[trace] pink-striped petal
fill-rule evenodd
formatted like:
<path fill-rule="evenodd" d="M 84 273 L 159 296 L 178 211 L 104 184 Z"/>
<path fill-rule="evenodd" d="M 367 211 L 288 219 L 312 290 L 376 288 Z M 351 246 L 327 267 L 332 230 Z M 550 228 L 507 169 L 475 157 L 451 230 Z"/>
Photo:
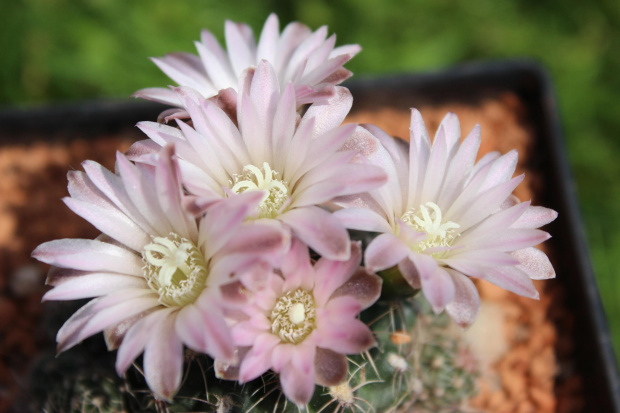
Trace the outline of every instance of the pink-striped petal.
<path fill-rule="evenodd" d="M 264 59 L 270 62 L 275 63 L 278 50 L 277 49 L 277 45 L 279 37 L 279 21 L 277 15 L 272 12 L 268 17 L 263 27 L 257 46 L 256 58 L 260 61 L 260 60 Z"/>
<path fill-rule="evenodd" d="M 422 287 L 419 273 L 416 267 L 410 259 L 407 258 L 398 263 L 398 267 L 399 271 L 403 277 L 413 289 L 421 289 Z"/>
<path fill-rule="evenodd" d="M 328 103 L 323 105 L 311 105 L 305 114 L 301 122 L 300 126 L 309 120 L 315 118 L 312 136 L 315 137 L 322 135 L 328 131 L 341 125 L 349 111 L 352 105 L 352 96 L 347 88 L 341 87 L 335 87 L 336 92 L 334 96 L 328 100 Z"/>
<path fill-rule="evenodd" d="M 255 209 L 264 196 L 263 191 L 247 191 L 239 195 L 234 196 L 216 204 L 209 209 L 209 212 L 201 222 L 199 232 L 199 245 L 204 245 L 206 256 L 212 256 L 218 253 L 235 234 L 242 223 Z"/>
<path fill-rule="evenodd" d="M 460 146 L 457 152 L 450 162 L 442 188 L 441 192 L 438 197 L 436 203 L 439 205 L 449 205 L 453 203 L 464 187 L 469 174 L 473 167 L 481 142 L 480 136 L 481 132 L 480 126 L 476 125 Z"/>
<path fill-rule="evenodd" d="M 336 324 L 332 323 L 323 323 L 322 320 L 317 320 L 317 346 L 331 350 L 341 354 L 358 354 L 369 349 L 375 345 L 376 341 L 372 333 L 366 324 L 357 319 L 354 319 Z"/>
<path fill-rule="evenodd" d="M 463 328 L 469 327 L 476 320 L 480 307 L 480 298 L 477 289 L 470 279 L 457 271 L 447 270 L 451 277 L 455 287 L 455 292 L 453 300 L 446 305 L 446 312 L 455 323 Z"/>
<path fill-rule="evenodd" d="M 133 164 L 124 156 L 118 153 L 116 167 L 125 187 L 130 188 L 127 192 L 137 210 L 138 209 L 158 235 L 166 235 L 172 231 L 172 227 L 167 219 L 161 219 L 163 212 L 158 202 L 156 193 L 149 179 L 146 178 L 146 172 L 144 168 L 140 168 Z"/>
<path fill-rule="evenodd" d="M 151 241 L 149 235 L 143 230 L 132 220 L 119 210 L 102 207 L 96 204 L 77 200 L 66 196 L 63 200 L 68 207 L 75 213 L 91 223 L 95 227 L 100 231 L 130 248 L 136 251 L 141 251 L 143 247 Z"/>
<path fill-rule="evenodd" d="M 382 232 L 382 233 L 391 231 L 391 227 L 385 217 L 382 216 L 372 210 L 363 208 L 345 208 L 335 212 L 334 215 L 346 228 L 374 232 Z"/>
<path fill-rule="evenodd" d="M 232 361 L 234 357 L 234 349 L 230 329 L 220 308 L 222 305 L 214 298 L 215 294 L 207 292 L 202 294 L 196 302 L 203 318 L 202 326 L 205 332 L 209 349 L 209 354 L 211 357 L 226 361 Z"/>
<path fill-rule="evenodd" d="M 412 260 L 420 275 L 421 286 L 425 296 L 431 305 L 435 313 L 441 313 L 447 304 L 453 300 L 455 292 L 455 287 L 451 277 L 445 270 L 437 266 L 433 258 L 421 254 L 413 254 Z"/>
<path fill-rule="evenodd" d="M 276 372 L 280 372 L 287 365 L 291 362 L 293 357 L 296 356 L 295 345 L 287 343 L 282 343 L 277 346 L 272 353 L 272 360 L 271 358 L 272 369 Z"/>
<path fill-rule="evenodd" d="M 284 393 L 288 399 L 300 406 L 307 404 L 310 400 L 314 392 L 315 385 L 314 380 L 314 365 L 310 372 L 303 372 L 291 366 L 283 368 L 280 374 L 280 382 Z"/>
<path fill-rule="evenodd" d="M 180 106 L 181 103 L 177 96 L 173 91 L 169 89 L 153 87 L 154 88 L 147 88 L 141 89 L 132 94 L 132 97 L 141 98 L 173 106 Z"/>
<path fill-rule="evenodd" d="M 64 351 L 74 346 L 88 337 L 102 331 L 106 328 L 151 308 L 159 306 L 159 302 L 152 290 L 138 289 L 126 290 L 92 300 L 77 311 L 63 326 L 57 334 L 58 352 Z"/>
<path fill-rule="evenodd" d="M 360 267 L 355 272 L 341 287 L 337 288 L 331 296 L 332 299 L 343 296 L 348 296 L 353 298 L 365 309 L 371 306 L 379 297 L 381 293 L 382 282 L 382 278 L 374 274 L 368 273 L 364 268 Z"/>
<path fill-rule="evenodd" d="M 275 265 L 279 264 L 279 261 L 283 254 L 290 249 L 291 236 L 289 230 L 277 221 L 266 220 L 247 223 L 240 228 L 236 236 L 232 237 L 223 248 L 220 253 L 232 254 L 241 253 L 256 255 L 260 255 L 263 260 L 271 262 Z"/>
<path fill-rule="evenodd" d="M 251 349 L 246 355 L 241 364 L 239 374 L 239 383 L 245 383 L 258 377 L 267 371 L 271 366 L 272 351 L 274 351 L 274 347 L 280 342 L 279 338 L 269 333 L 263 333 L 256 338 Z"/>
<path fill-rule="evenodd" d="M 271 157 L 273 160 L 273 168 L 283 172 L 287 161 L 279 154 L 286 154 L 290 152 L 291 137 L 295 135 L 295 127 L 298 114 L 296 108 L 294 86 L 290 83 L 285 87 L 275 112 L 273 120 L 272 151 Z"/>
<path fill-rule="evenodd" d="M 159 155 L 156 167 L 155 183 L 157 196 L 163 213 L 170 223 L 175 232 L 184 238 L 193 240 L 197 238 L 198 230 L 196 223 L 192 216 L 182 209 L 182 188 L 178 170 L 178 166 L 173 145 L 168 145 L 163 148 Z"/>
<path fill-rule="evenodd" d="M 280 267 L 284 278 L 284 283 L 282 287 L 282 291 L 290 291 L 298 288 L 302 288 L 308 291 L 314 287 L 314 282 L 315 274 L 310 259 L 310 255 L 307 246 L 297 239 L 293 239 L 289 252 L 283 257 Z"/>
<path fill-rule="evenodd" d="M 500 267 L 496 268 L 488 268 L 482 278 L 502 288 L 513 292 L 519 295 L 535 299 L 539 299 L 539 294 L 529 276 L 518 268 L 510 267 Z"/>
<path fill-rule="evenodd" d="M 62 283 L 46 293 L 43 297 L 43 301 L 54 300 L 71 300 L 96 297 L 105 295 L 126 289 L 148 288 L 145 279 L 139 277 L 121 274 L 107 273 L 91 273 L 77 277 L 74 277 Z"/>
<path fill-rule="evenodd" d="M 347 232 L 337 218 L 325 210 L 312 206 L 289 210 L 280 216 L 280 220 L 291 227 L 295 236 L 296 236 L 321 255 L 326 258 L 334 260 L 347 260 L 350 256 L 349 237 Z"/>
<path fill-rule="evenodd" d="M 327 319 L 332 319 L 336 321 L 340 318 L 354 318 L 359 314 L 362 309 L 362 307 L 358 301 L 354 297 L 348 296 L 341 296 L 337 297 L 333 297 L 325 304 L 323 308 L 317 309 L 317 316 L 324 317 Z"/>
<path fill-rule="evenodd" d="M 93 161 L 85 161 L 82 165 L 86 173 L 92 182 L 115 206 L 147 232 L 155 232 L 146 219 L 144 219 L 139 210 L 134 206 L 120 177 L 107 170 L 101 165 Z"/>
<path fill-rule="evenodd" d="M 549 233 L 536 229 L 518 229 L 510 228 L 500 233 L 490 233 L 486 238 L 479 238 L 468 243 L 465 247 L 468 250 L 489 248 L 501 251 L 513 251 L 525 248 L 539 244 L 550 238 Z"/>
<path fill-rule="evenodd" d="M 174 331 L 175 315 L 171 314 L 158 324 L 154 325 L 144 351 L 144 371 L 147 383 L 157 399 L 171 401 L 180 385 L 183 371 L 183 347 L 182 343 Z"/>
<path fill-rule="evenodd" d="M 194 305 L 188 305 L 180 309 L 175 325 L 175 333 L 187 347 L 195 351 L 207 354 L 210 354 L 209 341 L 203 324 L 204 322 L 204 318 L 202 312 Z"/>
<path fill-rule="evenodd" d="M 530 206 L 517 221 L 512 224 L 512 228 L 538 228 L 547 224 L 553 221 L 558 217 L 558 213 L 554 210 L 538 206 Z"/>
<path fill-rule="evenodd" d="M 172 308 L 163 308 L 150 314 L 146 317 L 139 320 L 128 329 L 118 350 L 115 367 L 118 374 L 122 376 L 127 370 L 138 355 L 142 353 L 146 344 L 149 340 L 154 327 L 158 325 L 175 310 Z"/>
<path fill-rule="evenodd" d="M 293 205 L 299 207 L 324 203 L 335 199 L 336 197 L 365 192 L 378 188 L 386 183 L 387 177 L 383 169 L 370 164 L 352 164 L 341 165 L 337 170 L 337 174 L 328 179 L 317 182 L 301 191 L 299 195 L 294 199 Z"/>
<path fill-rule="evenodd" d="M 143 274 L 141 257 L 126 249 L 112 244 L 94 240 L 76 239 L 60 239 L 41 244 L 32 253 L 33 258 L 48 264 L 80 270 L 91 271 L 109 271 L 139 276 Z"/>
<path fill-rule="evenodd" d="M 531 279 L 537 280 L 541 280 L 555 278 L 556 274 L 554 269 L 546 254 L 537 248 L 529 247 L 512 252 L 511 255 L 520 262 L 518 268 L 530 276 Z"/>
<path fill-rule="evenodd" d="M 255 61 L 254 39 L 250 29 L 246 24 L 236 23 L 227 20 L 225 23 L 225 34 L 227 50 L 234 73 L 239 77 L 244 69 L 252 65 Z"/>
<path fill-rule="evenodd" d="M 365 265 L 369 270 L 374 272 L 384 270 L 396 265 L 406 257 L 410 252 L 410 248 L 391 232 L 386 232 L 376 237 L 368 246 L 365 253 Z"/>
<path fill-rule="evenodd" d="M 206 73 L 198 57 L 188 53 L 172 53 L 160 58 L 152 58 L 151 60 L 168 76 L 178 84 L 188 86 L 198 90 L 202 90 L 206 87 L 212 87 L 206 75 Z"/>
<path fill-rule="evenodd" d="M 314 267 L 315 274 L 314 295 L 316 306 L 321 307 L 326 304 L 334 291 L 348 281 L 358 268 L 361 261 L 361 242 L 351 242 L 350 255 L 349 260 L 343 261 L 332 260 L 324 257 L 317 261 Z"/>

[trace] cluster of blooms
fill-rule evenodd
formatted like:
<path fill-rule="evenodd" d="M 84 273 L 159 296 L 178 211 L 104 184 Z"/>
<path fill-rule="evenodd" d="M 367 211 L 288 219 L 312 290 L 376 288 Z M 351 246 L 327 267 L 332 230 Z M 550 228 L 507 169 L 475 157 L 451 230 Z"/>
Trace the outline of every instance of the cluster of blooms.
<path fill-rule="evenodd" d="M 357 318 L 360 312 L 373 304 L 381 295 L 382 279 L 375 272 L 396 267 L 411 286 L 422 291 L 436 312 L 446 311 L 462 327 L 474 322 L 481 302 L 470 276 L 486 280 L 519 294 L 537 298 L 531 279 L 553 278 L 554 272 L 545 254 L 533 247 L 549 237 L 537 228 L 555 219 L 556 212 L 516 200 L 511 193 L 524 177 L 513 178 L 518 154 L 490 153 L 475 163 L 481 133 L 477 127 L 461 142 L 457 116 L 448 114 L 431 142 L 419 113 L 412 111 L 410 144 L 391 138 L 375 126 L 341 125 L 353 102 L 349 90 L 337 85 L 351 75 L 342 66 L 360 50 L 356 44 L 334 48 L 335 38 L 323 27 L 314 32 L 299 23 L 288 24 L 280 34 L 278 18 L 269 16 L 257 43 L 247 25 L 226 22 L 227 53 L 207 30 L 196 44 L 200 57 L 180 52 L 153 61 L 177 83 L 178 87 L 145 89 L 136 95 L 176 106 L 161 117 L 167 122 L 141 122 L 138 126 L 148 137 L 117 157 L 115 173 L 90 160 L 83 164 L 84 172 L 70 171 L 66 205 L 103 233 L 95 240 L 64 239 L 43 243 L 32 253 L 36 259 L 52 265 L 47 282 L 54 287 L 45 296 L 46 301 L 91 298 L 58 332 L 59 352 L 70 348 L 86 338 L 103 330 L 109 349 L 118 349 L 116 369 L 122 375 L 142 352 L 146 381 L 158 399 L 171 400 L 181 384 L 184 346 L 214 358 L 218 377 L 247 383 L 270 370 L 278 373 L 284 395 L 297 404 L 308 403 L 316 384 L 333 387 L 347 378 L 347 355 L 362 353 L 376 344 L 371 329 Z M 380 233 L 363 252 L 360 243 L 350 239 L 347 228 Z M 310 248 L 321 258 L 311 259 Z"/>

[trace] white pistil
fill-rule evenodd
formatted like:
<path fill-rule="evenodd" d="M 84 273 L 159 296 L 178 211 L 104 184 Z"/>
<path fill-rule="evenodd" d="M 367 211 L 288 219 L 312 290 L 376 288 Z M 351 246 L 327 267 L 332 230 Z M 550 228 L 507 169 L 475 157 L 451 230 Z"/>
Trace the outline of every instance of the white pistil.
<path fill-rule="evenodd" d="M 272 333 L 277 335 L 285 342 L 296 344 L 304 340 L 315 328 L 316 311 L 312 295 L 308 292 L 302 289 L 290 291 L 278 299 L 271 313 L 270 320 L 272 323 Z"/>
<path fill-rule="evenodd" d="M 231 189 L 233 192 L 238 194 L 246 191 L 259 190 L 263 190 L 267 193 L 258 207 L 259 211 L 257 218 L 275 218 L 279 213 L 288 198 L 289 190 L 287 183 L 278 179 L 279 173 L 272 170 L 270 166 L 267 162 L 263 162 L 263 170 L 251 164 L 244 166 L 242 175 L 234 175 L 234 184 Z"/>
<path fill-rule="evenodd" d="M 145 246 L 142 255 L 145 264 L 144 275 L 149 286 L 159 294 L 159 300 L 161 304 L 169 307 L 176 306 L 183 306 L 194 302 L 205 287 L 208 274 L 203 256 L 192 242 L 171 232 L 167 237 L 155 237 L 152 243 Z"/>
<path fill-rule="evenodd" d="M 443 247 L 449 247 L 454 240 L 460 234 L 456 231 L 461 225 L 451 221 L 443 222 L 442 212 L 438 205 L 432 202 L 428 202 L 420 206 L 417 211 L 413 208 L 405 213 L 401 219 L 417 232 L 425 232 L 427 235 L 426 239 L 412 248 L 420 252 L 430 248 Z"/>
<path fill-rule="evenodd" d="M 290 307 L 289 312 L 289 319 L 293 324 L 298 325 L 304 321 L 305 321 L 305 308 L 303 304 L 301 303 L 295 303 Z"/>

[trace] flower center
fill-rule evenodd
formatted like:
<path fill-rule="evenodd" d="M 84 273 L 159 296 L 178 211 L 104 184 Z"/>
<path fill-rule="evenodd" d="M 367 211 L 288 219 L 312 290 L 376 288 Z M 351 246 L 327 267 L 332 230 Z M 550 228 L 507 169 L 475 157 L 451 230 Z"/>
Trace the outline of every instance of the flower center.
<path fill-rule="evenodd" d="M 242 174 L 233 176 L 234 184 L 231 189 L 234 193 L 239 194 L 249 190 L 263 190 L 267 193 L 258 207 L 259 211 L 257 218 L 275 218 L 279 213 L 288 198 L 289 189 L 287 183 L 278 178 L 278 172 L 272 170 L 268 163 L 264 161 L 262 170 L 253 165 L 248 165 L 244 166 Z"/>
<path fill-rule="evenodd" d="M 144 275 L 149 286 L 159 294 L 159 300 L 161 304 L 170 307 L 187 305 L 193 303 L 205 287 L 208 274 L 203 256 L 194 243 L 171 232 L 167 237 L 155 237 L 152 243 L 145 246 L 142 252 L 142 259 L 145 264 Z"/>
<path fill-rule="evenodd" d="M 302 289 L 297 289 L 286 293 L 285 295 L 279 298 L 271 312 L 270 320 L 272 323 L 272 333 L 277 335 L 285 342 L 296 344 L 304 340 L 315 328 L 316 312 L 314 300 L 311 294 Z"/>
<path fill-rule="evenodd" d="M 451 221 L 443 222 L 441 210 L 437 204 L 428 201 L 425 205 L 420 205 L 419 209 L 412 208 L 403 215 L 401 219 L 417 232 L 425 232 L 427 235 L 426 239 L 413 247 L 413 249 L 419 252 L 432 248 L 443 247 L 449 247 L 459 234 L 457 230 L 461 225 Z"/>

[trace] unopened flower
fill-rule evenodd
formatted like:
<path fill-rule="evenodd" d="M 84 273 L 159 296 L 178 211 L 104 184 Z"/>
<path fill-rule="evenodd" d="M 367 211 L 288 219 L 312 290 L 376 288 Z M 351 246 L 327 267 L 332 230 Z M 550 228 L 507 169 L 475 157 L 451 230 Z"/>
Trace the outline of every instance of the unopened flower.
<path fill-rule="evenodd" d="M 257 44 L 250 27 L 244 24 L 225 21 L 225 32 L 227 51 L 222 48 L 215 37 L 208 31 L 204 30 L 201 34 L 201 41 L 195 43 L 199 56 L 188 53 L 174 53 L 158 58 L 152 59 L 157 66 L 180 86 L 187 86 L 195 89 L 205 98 L 214 97 L 220 90 L 231 88 L 238 92 L 243 72 L 248 68 L 257 67 L 260 61 L 267 60 L 274 66 L 279 84 L 282 88 L 289 82 L 293 83 L 298 105 L 326 99 L 334 93 L 334 86 L 351 76 L 351 72 L 343 68 L 344 64 L 360 51 L 359 45 L 347 45 L 334 48 L 336 39 L 335 34 L 327 38 L 327 27 L 323 26 L 313 33 L 307 26 L 297 22 L 289 23 L 280 34 L 279 29 L 279 22 L 276 14 L 271 14 L 264 25 Z M 135 96 L 157 101 L 175 106 L 184 107 L 183 103 L 172 90 L 164 88 L 149 88 L 138 91 Z"/>
<path fill-rule="evenodd" d="M 333 259 L 346 260 L 349 255 L 349 237 L 343 225 L 327 211 L 318 206 L 340 196 L 363 192 L 378 187 L 386 181 L 386 175 L 380 167 L 368 164 L 357 151 L 341 150 L 343 144 L 355 130 L 355 125 L 340 125 L 351 107 L 352 99 L 348 89 L 336 87 L 336 92 L 327 105 L 311 105 L 302 118 L 297 114 L 294 86 L 289 83 L 281 94 L 275 71 L 269 62 L 263 60 L 256 70 L 246 72 L 245 91 L 239 96 L 237 114 L 238 126 L 214 103 L 201 97 L 190 88 L 177 88 L 177 94 L 190 115 L 192 126 L 177 119 L 179 128 L 152 122 L 141 122 L 138 126 L 152 139 L 138 142 L 129 151 L 135 161 L 148 162 L 149 154 L 171 141 L 177 149 L 184 186 L 196 197 L 194 205 L 199 213 L 200 207 L 244 193 L 260 190 L 265 194 L 252 219 L 278 221 L 321 255 Z"/>
<path fill-rule="evenodd" d="M 118 176 L 89 160 L 83 164 L 85 172 L 73 171 L 69 173 L 69 197 L 64 201 L 73 211 L 93 224 L 103 234 L 95 240 L 64 239 L 47 242 L 37 247 L 33 254 L 36 259 L 52 265 L 47 282 L 55 287 L 44 296 L 44 300 L 70 300 L 96 297 L 75 313 L 57 333 L 58 351 L 67 350 L 91 335 L 105 330 L 109 349 L 118 348 L 116 367 L 119 374 L 123 374 L 138 355 L 144 351 L 144 370 L 148 385 L 159 399 L 171 399 L 181 382 L 184 344 L 191 349 L 228 360 L 234 357 L 230 331 L 221 308 L 225 298 L 221 287 L 231 282 L 231 274 L 242 271 L 258 261 L 258 255 L 275 253 L 279 243 L 284 243 L 281 231 L 266 229 L 244 231 L 243 239 L 236 236 L 247 215 L 260 200 L 260 192 L 252 193 L 215 206 L 199 222 L 182 208 L 182 191 L 172 146 L 161 150 L 154 167 L 132 164 L 120 152 L 117 157 Z"/>
<path fill-rule="evenodd" d="M 486 280 L 523 296 L 539 298 L 531 279 L 550 279 L 556 275 L 546 255 L 533 247 L 549 238 L 549 234 L 536 228 L 555 220 L 557 212 L 546 208 L 530 206 L 530 202 L 518 202 L 511 194 L 524 176 L 512 177 L 517 164 L 517 151 L 512 151 L 502 156 L 496 152 L 490 153 L 475 163 L 480 141 L 480 130 L 477 125 L 461 144 L 459 123 L 456 115 L 449 113 L 442 121 L 432 145 L 419 111 L 413 109 L 411 121 L 411 136 L 409 148 L 403 141 L 395 140 L 376 127 L 369 127 L 370 132 L 360 133 L 348 144 L 365 146 L 370 161 L 383 167 L 389 176 L 388 183 L 383 187 L 364 195 L 341 200 L 341 205 L 349 207 L 335 213 L 348 228 L 382 233 L 370 243 L 365 253 L 365 264 L 372 271 L 381 271 L 397 265 L 404 278 L 415 288 L 420 288 L 436 312 L 444 310 L 460 325 L 467 326 L 475 320 L 480 304 L 476 288 L 467 276 Z"/>
<path fill-rule="evenodd" d="M 353 243 L 350 260 L 336 261 L 322 258 L 312 265 L 307 247 L 296 239 L 281 266 L 261 288 L 248 287 L 252 294 L 251 303 L 242 309 L 246 318 L 233 326 L 233 340 L 244 355 L 238 368 L 219 370 L 218 374 L 224 378 L 237 379 L 242 383 L 255 379 L 270 369 L 278 373 L 284 394 L 295 403 L 302 405 L 307 403 L 312 396 L 315 384 L 334 386 L 343 382 L 347 377 L 348 365 L 345 354 L 358 354 L 367 350 L 375 344 L 375 339 L 368 326 L 356 318 L 360 311 L 372 305 L 380 295 L 381 279 L 359 267 L 361 256 L 360 243 Z"/>

